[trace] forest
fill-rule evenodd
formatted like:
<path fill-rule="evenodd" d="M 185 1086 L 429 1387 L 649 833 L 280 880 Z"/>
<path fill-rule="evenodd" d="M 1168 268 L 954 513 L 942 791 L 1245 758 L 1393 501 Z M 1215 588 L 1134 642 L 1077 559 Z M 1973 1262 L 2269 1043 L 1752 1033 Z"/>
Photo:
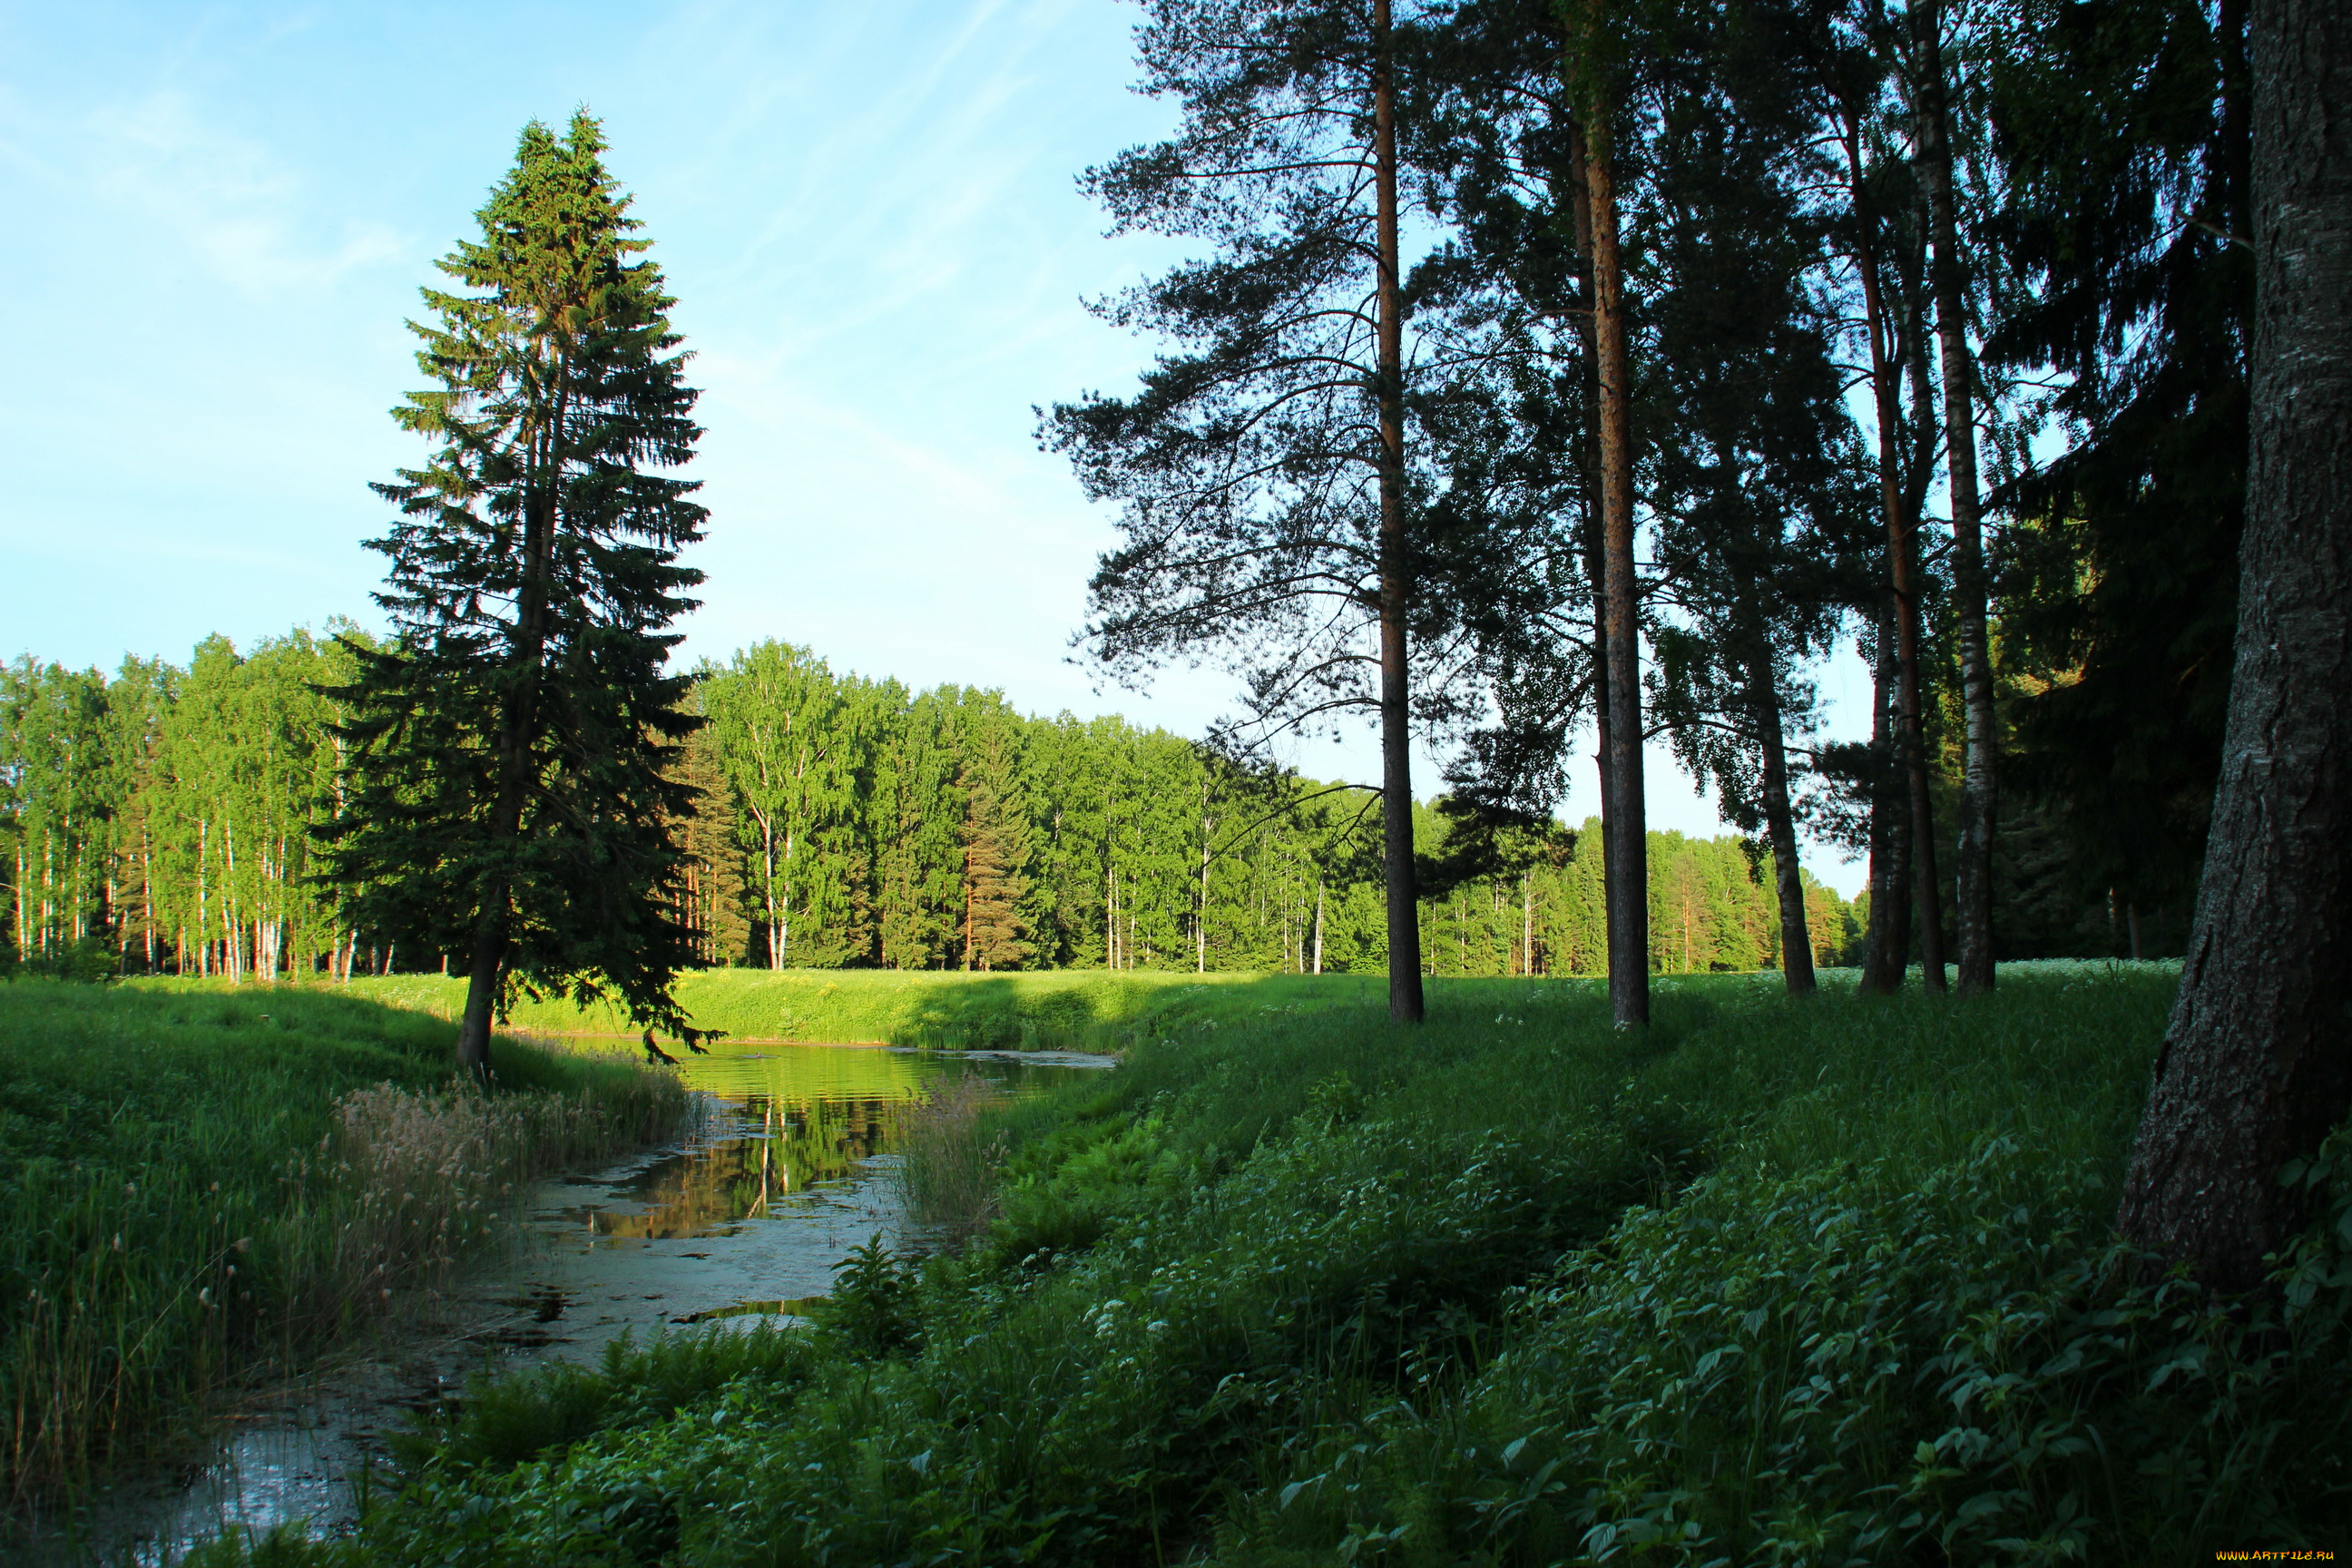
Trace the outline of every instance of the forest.
<path fill-rule="evenodd" d="M 676 903 L 702 964 L 782 968 L 1230 970 L 1379 973 L 1385 969 L 1374 798 L 1364 790 L 1236 769 L 1197 742 L 1115 719 L 1024 718 L 993 692 L 951 686 L 923 692 L 834 671 L 808 650 L 770 642 L 698 671 L 689 705 L 705 719 L 673 766 L 700 796 L 677 830 L 687 852 Z M 332 882 L 319 878 L 310 829 L 337 812 L 341 707 L 326 694 L 349 674 L 336 641 L 299 631 L 237 652 L 225 637 L 207 639 L 186 666 L 130 658 L 113 677 L 21 659 L 0 673 L 0 751 L 10 796 L 0 826 L 14 895 L 6 950 L 36 972 L 285 979 L 439 969 L 445 957 L 351 925 Z M 1513 873 L 1464 878 L 1424 900 L 1423 966 L 1430 975 L 1605 974 L 1598 826 L 1543 834 Z M 1736 837 L 1704 842 L 1660 833 L 1652 847 L 1653 969 L 1664 974 L 1778 967 L 1780 934 L 1769 895 L 1769 853 Z M 1809 922 L 1819 963 L 1843 963 L 1861 929 L 1845 900 L 1808 878 Z M 1415 817 L 1429 858 L 1442 867 L 1454 821 L 1426 803 Z"/>

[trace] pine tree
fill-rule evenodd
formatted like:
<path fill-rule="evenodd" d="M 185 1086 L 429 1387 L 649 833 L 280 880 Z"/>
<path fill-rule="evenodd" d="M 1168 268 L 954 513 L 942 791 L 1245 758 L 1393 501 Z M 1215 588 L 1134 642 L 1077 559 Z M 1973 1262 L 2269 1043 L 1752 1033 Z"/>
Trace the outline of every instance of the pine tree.
<path fill-rule="evenodd" d="M 374 547 L 391 563 L 383 605 L 399 639 L 383 651 L 351 645 L 359 677 L 334 694 L 349 706 L 346 814 L 323 830 L 332 876 L 353 889 L 356 919 L 383 936 L 450 954 L 470 977 L 457 1060 L 484 1074 L 490 1022 L 516 991 L 617 997 L 635 1021 L 682 1023 L 670 992 L 677 971 L 692 959 L 692 932 L 676 915 L 682 855 L 670 826 L 691 800 L 666 773 L 698 721 L 682 709 L 688 681 L 664 668 L 698 573 L 677 563 L 707 516 L 672 470 L 690 459 L 698 433 L 661 276 L 603 162 L 599 125 L 582 112 L 561 138 L 538 121 L 524 129 L 514 166 L 478 214 L 482 232 L 438 265 L 467 292 L 426 291 L 419 365 L 434 383 L 394 413 L 401 426 L 437 443 L 432 461 L 376 488 L 403 515 Z"/>
<path fill-rule="evenodd" d="M 1412 648 L 1444 636 L 1444 616 L 1418 577 L 1415 487 L 1423 466 L 1408 442 L 1407 289 L 1401 270 L 1398 37 L 1390 0 L 1150 0 L 1137 36 L 1149 91 L 1181 100 L 1184 123 L 1170 141 L 1129 151 L 1086 178 L 1121 227 L 1208 240 L 1216 251 L 1108 304 L 1102 312 L 1120 324 L 1157 331 L 1182 346 L 1146 374 L 1139 395 L 1056 406 L 1045 427 L 1052 447 L 1069 455 L 1091 496 L 1122 501 L 1125 545 L 1105 555 L 1091 584 L 1097 656 L 1123 674 L 1215 650 L 1248 682 L 1255 735 L 1344 711 L 1376 713 L 1381 740 L 1392 1018 L 1416 1024 L 1423 1017 L 1411 832 L 1411 750 L 1416 675 Z"/>

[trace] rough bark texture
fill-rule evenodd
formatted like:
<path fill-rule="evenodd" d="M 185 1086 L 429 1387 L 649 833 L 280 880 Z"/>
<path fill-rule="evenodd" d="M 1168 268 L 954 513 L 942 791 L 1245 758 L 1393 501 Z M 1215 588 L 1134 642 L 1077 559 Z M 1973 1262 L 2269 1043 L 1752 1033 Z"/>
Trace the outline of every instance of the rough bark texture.
<path fill-rule="evenodd" d="M 1573 227 L 1577 252 L 1582 259 L 1586 308 L 1576 314 L 1580 353 L 1583 520 L 1581 544 L 1586 580 L 1591 595 L 1592 689 L 1602 827 L 1601 839 L 1605 912 L 1612 969 L 1617 958 L 1615 921 L 1605 906 L 1606 889 L 1617 886 L 1612 824 L 1617 817 L 1612 766 L 1606 556 L 1601 462 L 1600 352 L 1595 326 L 1596 273 L 1592 261 L 1592 209 L 1588 174 L 1590 152 L 1580 126 L 1571 125 L 1570 137 Z"/>
<path fill-rule="evenodd" d="M 1763 765 L 1761 784 L 1768 837 L 1773 855 L 1785 986 L 1790 994 L 1814 994 L 1817 984 L 1788 777 L 1782 716 L 1769 656 L 1765 654 L 1751 665 L 1752 702 L 1758 716 Z"/>
<path fill-rule="evenodd" d="M 2126 1238 L 2222 1289 L 2259 1283 L 2263 1258 L 2305 1221 L 2294 1192 L 2277 1184 L 2279 1166 L 2311 1152 L 2352 1107 L 2352 13 L 2337 0 L 2256 0 L 2250 16 L 2257 305 L 2252 370 L 2252 435 L 2240 617 L 2223 765 L 2182 984 L 2136 1146 L 2118 1221 Z"/>
<path fill-rule="evenodd" d="M 1844 142 L 1856 218 L 1854 258 L 1863 290 L 1875 426 L 1881 512 L 1887 534 L 1887 605 L 1881 621 L 1873 751 L 1893 773 L 1874 781 L 1871 936 L 1861 989 L 1869 994 L 1893 994 L 1902 987 L 1908 958 L 1913 888 L 1923 881 L 1921 947 L 1925 979 L 1932 990 L 1942 986 L 1941 947 L 1934 900 L 1933 833 L 1918 722 L 1917 685 L 1918 612 L 1913 584 L 1914 508 L 1900 447 L 1902 358 L 1895 317 L 1885 293 L 1874 216 L 1866 204 L 1860 125 L 1849 121 Z M 1925 842 L 1928 863 L 1919 876 L 1914 848 Z"/>
<path fill-rule="evenodd" d="M 1629 362 L 1612 164 L 1605 122 L 1597 119 L 1587 130 L 1586 184 L 1591 218 L 1602 513 L 1604 634 L 1608 691 L 1608 726 L 1604 766 L 1608 774 L 1606 883 L 1612 1015 L 1619 1026 L 1646 1026 L 1650 1016 L 1645 817 L 1633 541 Z"/>
<path fill-rule="evenodd" d="M 1958 246 L 1938 0 L 1917 0 L 1911 12 L 1916 76 L 1916 163 L 1928 207 L 1933 245 L 1931 273 L 1939 348 L 1951 519 L 1954 581 L 1965 727 L 1964 774 L 1956 855 L 1956 920 L 1958 942 L 1958 989 L 1964 995 L 1993 987 L 1992 842 L 1997 813 L 1996 730 L 1988 627 L 1987 584 L 1983 556 L 1977 439 L 1973 413 L 1974 359 L 1967 339 L 1966 270 Z"/>
<path fill-rule="evenodd" d="M 1405 627 L 1408 565 L 1405 556 L 1402 319 L 1396 145 L 1390 0 L 1374 0 L 1373 19 L 1376 69 L 1374 90 L 1378 250 L 1381 461 L 1380 623 L 1381 746 L 1391 1015 L 1396 1022 L 1419 1024 L 1424 1014 L 1412 834 L 1408 656 Z"/>
<path fill-rule="evenodd" d="M 1894 649 L 1893 609 L 1890 605 L 1880 611 L 1874 670 L 1869 840 L 1870 909 L 1864 965 L 1858 986 L 1864 994 L 1893 994 L 1901 989 L 1908 960 L 1910 913 L 1908 802 L 1894 766 L 1898 676 Z"/>

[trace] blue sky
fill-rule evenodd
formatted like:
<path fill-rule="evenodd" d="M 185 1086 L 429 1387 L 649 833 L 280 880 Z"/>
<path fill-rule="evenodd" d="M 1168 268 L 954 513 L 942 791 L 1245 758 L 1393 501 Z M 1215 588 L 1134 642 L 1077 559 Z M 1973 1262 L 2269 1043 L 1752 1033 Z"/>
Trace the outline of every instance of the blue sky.
<path fill-rule="evenodd" d="M 771 0 L 771 4 L 37 5 L 0 4 L 0 182 L 15 235 L 0 339 L 11 372 L 0 384 L 0 556 L 6 563 L 0 652 L 111 667 L 126 650 L 179 658 L 213 630 L 240 642 L 342 614 L 370 623 L 380 558 L 359 548 L 386 520 L 368 484 L 420 455 L 385 414 L 417 380 L 404 321 L 533 116 L 558 122 L 581 104 L 598 115 L 676 296 L 708 429 L 697 467 L 714 521 L 695 561 L 710 577 L 685 651 L 715 657 L 767 636 L 810 645 L 844 669 L 1002 687 L 1026 710 L 1116 711 L 1192 734 L 1227 705 L 1227 684 L 1207 672 L 1172 671 L 1147 695 L 1105 689 L 1067 657 L 1089 566 L 1112 532 L 1057 459 L 1035 450 L 1031 405 L 1128 382 L 1149 347 L 1087 316 L 1080 303 L 1176 257 L 1163 241 L 1106 238 L 1075 173 L 1171 124 L 1169 108 L 1129 93 L 1131 7 L 1103 0 Z M 1711 834 L 1717 819 L 1659 753 L 1653 760 L 1653 825 Z M 1369 776 L 1373 750 L 1316 744 L 1297 760 L 1319 776 Z M 1851 892 L 1861 870 L 1820 855 L 1815 873 Z M 1570 818 L 1597 807 L 1581 776 Z"/>

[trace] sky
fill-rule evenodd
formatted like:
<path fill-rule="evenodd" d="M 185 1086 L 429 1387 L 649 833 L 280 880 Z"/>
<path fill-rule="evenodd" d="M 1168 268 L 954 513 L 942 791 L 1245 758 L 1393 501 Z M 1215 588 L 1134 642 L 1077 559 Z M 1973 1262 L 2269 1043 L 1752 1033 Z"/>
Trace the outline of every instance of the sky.
<path fill-rule="evenodd" d="M 386 414 L 419 381 L 404 321 L 512 154 L 522 124 L 594 112 L 674 296 L 706 431 L 694 468 L 712 522 L 688 559 L 709 575 L 681 652 L 689 662 L 772 637 L 808 646 L 841 670 L 1000 688 L 1024 711 L 1109 712 L 1193 735 L 1234 705 L 1232 683 L 1210 669 L 1165 671 L 1145 693 L 1108 686 L 1073 653 L 1094 557 L 1114 539 L 1113 521 L 1035 441 L 1035 406 L 1130 384 L 1153 346 L 1088 315 L 1084 303 L 1181 258 L 1169 240 L 1104 237 L 1105 218 L 1076 189 L 1077 172 L 1173 125 L 1173 109 L 1130 92 L 1132 6 L 1108 0 L 767 0 L 767 4 L 110 4 L 0 2 L 0 201 L 15 234 L 0 324 L 0 654 L 111 668 L 128 652 L 177 659 L 215 631 L 239 644 L 342 616 L 373 626 L 386 507 L 367 487 L 424 454 Z M 1661 747 L 1649 759 L 1651 826 L 1707 836 L 1726 829 Z M 1370 780 L 1378 753 L 1360 735 L 1305 743 L 1291 760 L 1314 777 Z M 1823 672 L 1832 731 L 1867 711 L 1867 675 L 1849 658 Z M 1817 848 L 1808 868 L 1851 896 L 1864 869 Z M 1572 823 L 1599 809 L 1589 764 L 1561 812 Z M 1440 783 L 1426 752 L 1415 775 L 1423 795 Z"/>

